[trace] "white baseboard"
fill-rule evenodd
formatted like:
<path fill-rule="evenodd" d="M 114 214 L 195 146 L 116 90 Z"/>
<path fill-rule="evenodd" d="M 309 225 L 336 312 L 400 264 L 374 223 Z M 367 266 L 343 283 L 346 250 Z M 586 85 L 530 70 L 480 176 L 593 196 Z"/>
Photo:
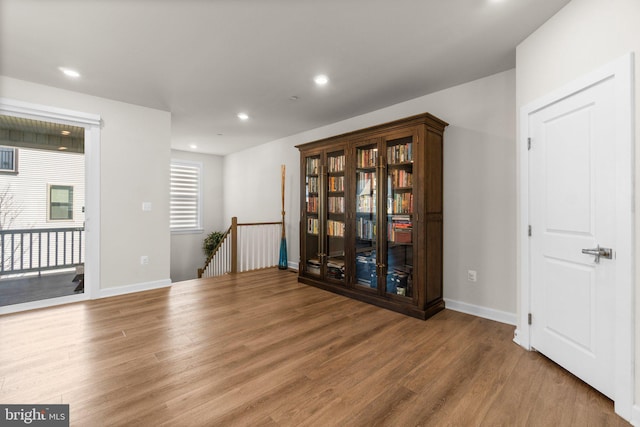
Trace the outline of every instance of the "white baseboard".
<path fill-rule="evenodd" d="M 89 298 L 85 293 L 71 295 L 29 302 L 4 306 L 0 307 L 0 315 L 15 313 L 30 310 L 32 310 L 77 302 L 85 301 Z"/>
<path fill-rule="evenodd" d="M 288 261 L 288 268 L 295 270 L 298 270 L 299 264 L 294 262 Z"/>
<path fill-rule="evenodd" d="M 520 338 L 520 331 L 517 327 L 514 332 L 514 335 L 513 342 L 519 345 L 520 346 L 522 346 Z"/>
<path fill-rule="evenodd" d="M 630 422 L 633 426 L 640 427 L 640 405 L 637 405 L 637 404 L 633 406 L 632 411 L 631 421 Z"/>
<path fill-rule="evenodd" d="M 158 289 L 166 287 L 171 286 L 171 279 L 165 279 L 161 280 L 122 286 L 118 287 L 99 289 L 97 298 L 103 298 L 150 290 Z"/>
<path fill-rule="evenodd" d="M 511 313 L 475 305 L 449 299 L 445 299 L 445 307 L 449 309 L 499 322 L 515 326 L 517 325 L 517 317 L 516 313 Z"/>

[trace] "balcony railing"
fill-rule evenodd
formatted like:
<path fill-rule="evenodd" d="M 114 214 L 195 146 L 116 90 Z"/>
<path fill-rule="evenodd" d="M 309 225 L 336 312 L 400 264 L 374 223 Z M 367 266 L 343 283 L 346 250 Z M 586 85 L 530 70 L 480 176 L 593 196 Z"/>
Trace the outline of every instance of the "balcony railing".
<path fill-rule="evenodd" d="M 0 275 L 5 275 L 59 269 L 78 266 L 84 264 L 84 249 L 85 241 L 84 228 L 48 228 L 46 229 L 30 229 L 0 230 Z"/>

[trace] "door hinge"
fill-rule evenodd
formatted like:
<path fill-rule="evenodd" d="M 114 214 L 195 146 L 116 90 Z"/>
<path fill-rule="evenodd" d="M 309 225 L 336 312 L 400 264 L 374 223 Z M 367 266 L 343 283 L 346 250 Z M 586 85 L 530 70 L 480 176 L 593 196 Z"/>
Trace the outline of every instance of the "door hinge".
<path fill-rule="evenodd" d="M 528 227 L 528 235 L 529 237 L 532 236 L 532 228 L 530 224 Z"/>
<path fill-rule="evenodd" d="M 531 137 L 528 137 L 527 142 L 527 149 L 530 150 L 531 150 L 532 142 Z"/>
<path fill-rule="evenodd" d="M 528 325 L 532 325 L 532 314 L 530 313 L 528 313 Z"/>

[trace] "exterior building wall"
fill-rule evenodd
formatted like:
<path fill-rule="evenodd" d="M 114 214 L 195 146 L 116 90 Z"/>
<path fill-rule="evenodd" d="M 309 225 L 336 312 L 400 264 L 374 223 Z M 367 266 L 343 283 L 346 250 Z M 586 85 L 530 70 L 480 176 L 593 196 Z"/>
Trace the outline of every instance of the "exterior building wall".
<path fill-rule="evenodd" d="M 55 151 L 18 148 L 17 162 L 18 174 L 0 174 L 0 195 L 3 199 L 0 203 L 0 210 L 3 220 L 2 229 L 30 229 L 84 227 L 85 176 L 84 154 L 68 153 Z M 67 185 L 73 187 L 73 220 L 49 220 L 48 206 L 49 200 L 48 195 L 51 184 L 56 185 Z"/>

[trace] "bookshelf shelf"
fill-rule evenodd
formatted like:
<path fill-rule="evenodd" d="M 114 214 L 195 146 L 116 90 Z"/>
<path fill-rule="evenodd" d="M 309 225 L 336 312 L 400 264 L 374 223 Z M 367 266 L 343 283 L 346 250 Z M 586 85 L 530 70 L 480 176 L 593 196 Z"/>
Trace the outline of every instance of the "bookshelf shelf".
<path fill-rule="evenodd" d="M 302 219 L 301 241 L 299 281 L 311 285 L 422 319 L 429 317 L 444 308 L 442 285 L 442 151 L 445 122 L 426 113 L 420 115 L 329 138 L 300 145 Z"/>

